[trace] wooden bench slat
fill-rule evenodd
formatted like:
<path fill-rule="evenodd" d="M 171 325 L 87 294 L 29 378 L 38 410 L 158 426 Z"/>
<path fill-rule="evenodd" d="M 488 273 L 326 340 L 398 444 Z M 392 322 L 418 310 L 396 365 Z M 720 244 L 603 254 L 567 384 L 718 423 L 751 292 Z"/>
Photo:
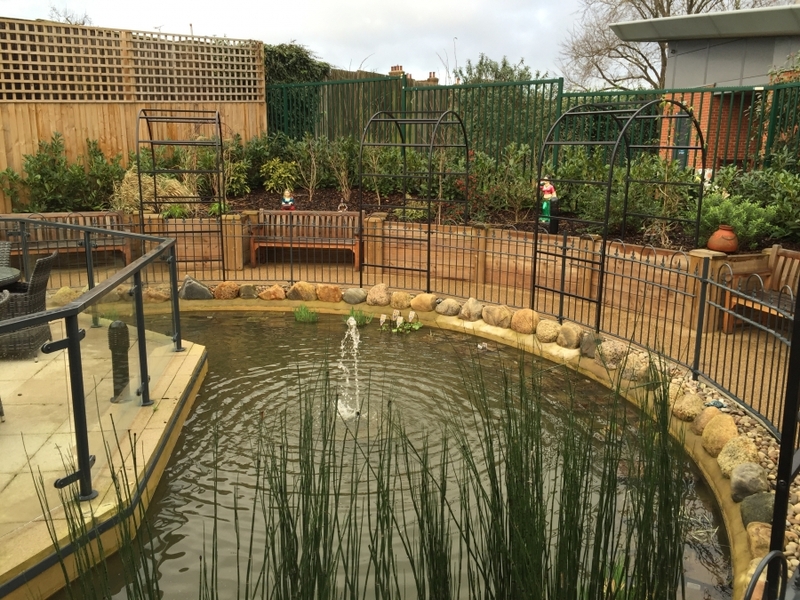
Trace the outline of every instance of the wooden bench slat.
<path fill-rule="evenodd" d="M 279 211 L 260 209 L 258 216 L 258 222 L 251 230 L 250 244 L 251 254 L 251 266 L 256 266 L 259 248 L 275 247 L 292 248 L 348 249 L 354 253 L 354 270 L 360 269 L 360 249 L 359 214 L 354 212 L 308 211 Z"/>
<path fill-rule="evenodd" d="M 759 283 L 763 281 L 763 289 L 752 290 L 756 293 L 763 292 L 770 294 L 769 298 L 762 299 L 740 295 L 726 291 L 725 308 L 722 328 L 725 333 L 732 333 L 734 325 L 734 312 L 737 307 L 749 308 L 767 315 L 775 315 L 780 316 L 794 311 L 794 302 L 781 301 L 782 298 L 795 300 L 798 290 L 798 280 L 800 276 L 800 252 L 785 249 L 778 245 L 774 245 L 770 251 L 769 271 L 759 274 Z M 731 288 L 744 278 L 751 278 L 752 273 L 739 274 L 731 283 Z M 775 304 L 780 301 L 781 307 Z"/>
<path fill-rule="evenodd" d="M 109 235 L 97 234 L 92 235 L 92 251 L 117 251 L 122 253 L 126 265 L 131 262 L 131 244 L 128 238 L 113 235 L 113 231 L 125 231 L 124 217 L 121 213 L 110 211 L 91 213 L 15 213 L 13 217 L 50 222 L 109 229 Z M 83 231 L 64 228 L 43 226 L 26 226 L 26 244 L 29 253 L 35 255 L 45 253 L 50 254 L 54 249 L 63 252 L 85 252 Z M 20 255 L 22 251 L 22 243 L 18 235 L 13 235 L 13 231 L 18 228 L 15 223 L 0 223 L 0 238 L 14 242 L 11 251 L 12 255 Z"/>

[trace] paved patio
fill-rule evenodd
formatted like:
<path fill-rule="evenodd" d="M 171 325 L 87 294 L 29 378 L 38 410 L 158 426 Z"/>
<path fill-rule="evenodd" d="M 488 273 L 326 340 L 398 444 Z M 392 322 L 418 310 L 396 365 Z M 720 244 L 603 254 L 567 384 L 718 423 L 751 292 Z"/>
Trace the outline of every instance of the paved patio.
<path fill-rule="evenodd" d="M 0 591 L 0 597 L 15 598 L 49 597 L 63 581 L 58 565 L 48 568 L 32 582 L 13 589 L 15 577 L 29 579 L 41 569 L 37 566 L 52 553 L 52 542 L 44 516 L 47 512 L 60 537 L 66 536 L 66 522 L 59 492 L 54 486 L 55 480 L 75 471 L 75 445 L 67 351 L 63 350 L 47 355 L 40 352 L 34 360 L 0 360 L 0 396 L 5 412 L 5 422 L 0 423 Z M 101 326 L 93 329 L 90 316 L 80 317 L 80 325 L 87 333 L 81 345 L 90 451 L 97 459 L 92 471 L 93 487 L 98 493 L 97 498 L 81 505 L 84 514 L 104 521 L 117 513 L 116 492 L 112 487 L 110 460 L 118 471 L 124 461 L 133 482 L 131 447 L 134 439 L 140 477 L 149 463 L 155 466 L 147 485 L 150 492 L 155 488 L 179 431 L 205 373 L 205 347 L 185 342 L 185 351 L 176 354 L 169 336 L 148 332 L 147 343 L 152 406 L 143 407 L 136 390 L 139 386 L 136 328 L 130 327 L 130 382 L 112 403 L 113 382 L 106 320 L 101 320 Z M 53 322 L 50 327 L 54 341 L 65 337 L 62 322 Z M 76 483 L 61 492 L 74 493 Z"/>

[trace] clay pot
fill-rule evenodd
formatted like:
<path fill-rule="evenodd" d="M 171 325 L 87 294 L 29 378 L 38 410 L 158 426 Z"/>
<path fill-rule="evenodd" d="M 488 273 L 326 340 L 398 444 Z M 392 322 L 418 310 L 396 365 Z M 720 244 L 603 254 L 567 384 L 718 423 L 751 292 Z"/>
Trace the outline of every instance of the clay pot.
<path fill-rule="evenodd" d="M 728 253 L 735 253 L 738 249 L 738 238 L 730 225 L 721 224 L 717 230 L 709 238 L 707 244 L 707 248 L 711 250 Z"/>

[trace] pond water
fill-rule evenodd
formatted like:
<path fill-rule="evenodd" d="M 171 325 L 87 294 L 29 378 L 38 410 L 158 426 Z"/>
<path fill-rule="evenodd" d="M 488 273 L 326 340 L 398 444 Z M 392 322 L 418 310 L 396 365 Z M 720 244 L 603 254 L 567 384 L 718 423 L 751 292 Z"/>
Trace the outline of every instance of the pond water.
<path fill-rule="evenodd" d="M 354 364 L 350 349 L 341 350 L 347 328 L 342 317 L 322 316 L 317 324 L 296 324 L 292 313 L 221 313 L 204 316 L 190 314 L 181 316 L 184 338 L 207 346 L 209 371 L 148 512 L 153 529 L 161 589 L 166 599 L 199 598 L 199 557 L 209 553 L 213 515 L 217 513 L 220 563 L 231 560 L 237 543 L 234 520 L 245 517 L 252 480 L 245 475 L 253 470 L 254 441 L 262 424 L 285 413 L 290 432 L 299 420 L 298 388 L 312 389 L 327 365 L 340 399 L 352 410 L 361 409 L 359 432 L 378 428 L 380 409 L 392 402 L 412 436 L 419 440 L 430 431 L 432 456 L 440 452 L 438 433 L 442 419 L 470 420 L 475 410 L 464 388 L 463 363 L 476 358 L 489 385 L 501 381 L 502 365 L 513 370 L 521 356 L 517 350 L 489 343 L 484 348 L 479 338 L 427 328 L 405 335 L 380 330 L 376 321 L 359 331 L 358 365 Z M 691 527 L 685 547 L 686 597 L 699 600 L 731 598 L 731 572 L 723 529 L 710 495 L 694 473 L 686 473 L 690 489 L 685 511 Z M 548 408 L 543 416 L 545 435 L 565 416 L 565 390 L 570 389 L 578 404 L 587 406 L 609 396 L 608 389 L 549 363 L 540 362 L 543 397 Z M 479 428 L 464 431 L 468 443 L 481 444 Z M 235 577 L 222 569 L 219 577 L 235 587 Z M 114 598 L 125 598 L 122 590 Z M 353 405 L 368 398 L 361 407 Z M 354 386 L 357 368 L 358 389 Z"/>

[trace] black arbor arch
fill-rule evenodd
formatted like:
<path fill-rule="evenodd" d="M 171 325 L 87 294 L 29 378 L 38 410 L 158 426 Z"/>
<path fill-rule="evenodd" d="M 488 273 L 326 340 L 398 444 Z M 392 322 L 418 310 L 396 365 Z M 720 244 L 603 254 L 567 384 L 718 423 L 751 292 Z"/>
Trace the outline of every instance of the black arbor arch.
<path fill-rule="evenodd" d="M 538 182 L 547 176 L 559 191 L 568 190 L 551 218 L 543 217 L 534 235 L 531 307 L 539 311 L 564 316 L 550 304 L 556 300 L 562 306 L 565 294 L 582 299 L 593 313 L 595 328 L 598 332 L 601 327 L 607 244 L 612 233 L 623 238 L 637 230 L 656 238 L 666 239 L 668 233 L 681 229 L 694 248 L 697 244 L 705 178 L 706 148 L 701 128 L 690 107 L 673 99 L 657 99 L 643 102 L 593 103 L 574 107 L 559 117 L 550 129 L 540 150 L 536 173 Z M 569 274 L 577 271 L 592 272 L 591 284 L 568 289 L 564 284 Z M 568 234 L 592 239 L 592 244 L 579 244 L 568 242 Z M 579 197 L 589 204 L 588 217 L 577 218 L 578 210 L 587 215 L 586 206 L 576 205 Z M 541 191 L 537 185 L 536 213 L 541 209 Z M 632 170 L 635 163 L 647 167 Z"/>

